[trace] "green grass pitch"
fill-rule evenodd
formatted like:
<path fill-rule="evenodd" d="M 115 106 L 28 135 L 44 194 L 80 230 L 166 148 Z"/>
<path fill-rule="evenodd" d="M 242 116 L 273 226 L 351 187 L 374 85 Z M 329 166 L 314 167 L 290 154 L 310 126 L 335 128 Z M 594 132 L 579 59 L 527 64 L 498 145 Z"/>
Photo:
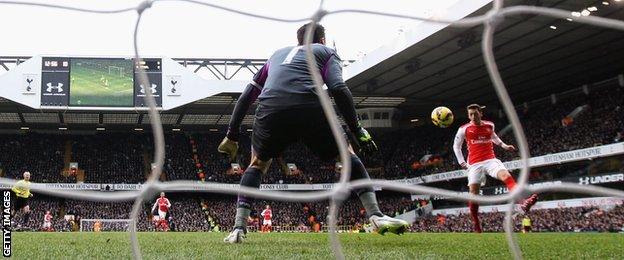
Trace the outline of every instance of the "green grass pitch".
<path fill-rule="evenodd" d="M 250 233 L 245 244 L 225 244 L 221 241 L 227 233 L 180 232 L 154 233 L 138 233 L 144 259 L 329 259 L 333 257 L 329 244 L 328 234 L 290 233 Z M 464 233 L 409 233 L 401 236 L 370 234 L 339 234 L 347 259 L 511 259 L 503 233 L 478 234 Z M 26 232 L 13 234 L 13 259 L 127 259 L 132 258 L 128 233 L 53 233 Z M 622 259 L 624 255 L 624 234 L 574 233 L 533 233 L 518 235 L 525 259 Z"/>
<path fill-rule="evenodd" d="M 70 105 L 81 106 L 133 106 L 133 93 L 134 89 L 133 82 L 133 70 L 131 61 L 121 60 L 101 60 L 93 61 L 76 59 L 72 61 L 70 80 Z"/>

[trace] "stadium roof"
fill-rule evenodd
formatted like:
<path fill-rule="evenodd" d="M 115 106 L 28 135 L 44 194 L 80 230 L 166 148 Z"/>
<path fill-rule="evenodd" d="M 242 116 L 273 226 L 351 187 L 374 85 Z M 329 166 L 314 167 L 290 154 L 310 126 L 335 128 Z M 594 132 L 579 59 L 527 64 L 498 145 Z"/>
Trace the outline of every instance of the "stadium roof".
<path fill-rule="evenodd" d="M 406 42 L 402 49 L 389 54 L 379 62 L 369 63 L 380 53 L 373 53 L 345 69 L 348 86 L 352 89 L 357 107 L 399 107 L 408 118 L 426 116 L 434 106 L 446 105 L 452 108 L 462 108 L 467 104 L 476 102 L 487 105 L 491 109 L 496 109 L 498 101 L 484 66 L 480 43 L 482 26 L 471 28 L 457 28 L 442 26 L 417 42 Z M 624 71 L 624 51 L 621 47 L 624 43 L 624 32 L 579 24 L 570 21 L 529 15 L 506 18 L 498 27 L 494 40 L 496 58 L 504 80 L 515 103 L 518 104 L 616 76 Z M 110 126 L 139 125 L 149 123 L 149 117 L 143 112 L 76 112 L 72 111 L 42 112 L 0 98 L 0 123 L 7 126 L 35 124 L 91 126 L 95 124 Z M 185 128 L 213 126 L 217 128 L 226 125 L 238 94 L 220 94 L 163 113 L 163 123 L 171 127 L 181 126 Z M 624 2 L 608 1 L 610 5 L 605 5 L 600 1 L 537 1 L 526 0 L 522 1 L 505 1 L 506 5 L 524 4 L 551 7 L 578 12 L 591 6 L 598 8 L 591 15 L 624 20 Z M 197 71 L 223 76 L 207 59 L 176 59 L 181 63 Z M 246 67 L 234 71 L 254 73 L 260 60 L 248 60 Z M 491 8 L 489 4 L 482 7 L 476 7 L 470 16 L 482 14 Z M 407 33 L 419 33 L 429 24 L 423 23 Z M 253 117 L 247 116 L 244 123 L 251 123 Z M 0 58 L 0 63 L 12 61 Z M 348 74 L 356 69 L 358 73 Z M 388 48 L 380 47 L 380 52 Z"/>
<path fill-rule="evenodd" d="M 523 15 L 508 17 L 498 26 L 494 40 L 495 56 L 504 81 L 514 102 L 518 104 L 614 76 L 624 71 L 624 51 L 621 47 L 624 42 L 624 32 L 610 29 L 579 24 L 571 21 L 540 16 Z M 404 97 L 407 101 L 400 105 L 408 112 L 424 115 L 437 105 L 446 105 L 458 107 L 477 102 L 497 107 L 498 100 L 484 65 L 481 49 L 481 39 L 482 25 L 467 29 L 447 27 L 417 43 L 350 78 L 348 84 L 355 95 L 370 95 Z M 592 6 L 597 8 L 590 15 L 624 20 L 624 2 L 607 1 L 608 5 L 603 4 L 604 1 L 574 1 L 570 0 L 548 1 L 505 1 L 505 5 L 537 5 L 579 12 Z M 475 12 L 471 16 L 483 14 L 491 8 L 489 4 Z"/>

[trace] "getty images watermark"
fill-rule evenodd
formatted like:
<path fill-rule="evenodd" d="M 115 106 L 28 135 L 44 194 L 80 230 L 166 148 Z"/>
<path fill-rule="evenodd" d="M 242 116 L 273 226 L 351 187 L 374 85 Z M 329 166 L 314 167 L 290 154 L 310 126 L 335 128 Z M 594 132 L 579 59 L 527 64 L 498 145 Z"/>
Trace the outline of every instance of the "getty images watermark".
<path fill-rule="evenodd" d="M 3 239 L 3 257 L 11 257 L 11 191 L 3 191 L 2 215 Z"/>

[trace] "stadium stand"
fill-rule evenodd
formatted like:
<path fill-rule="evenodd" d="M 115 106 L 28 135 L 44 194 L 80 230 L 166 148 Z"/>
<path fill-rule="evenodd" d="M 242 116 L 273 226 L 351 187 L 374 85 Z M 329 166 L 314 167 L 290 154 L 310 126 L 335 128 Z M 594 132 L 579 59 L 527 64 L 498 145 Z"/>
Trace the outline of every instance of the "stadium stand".
<path fill-rule="evenodd" d="M 151 135 L 142 133 L 101 133 L 94 134 L 69 134 L 65 135 L 30 133 L 0 135 L 0 168 L 5 176 L 18 179 L 25 170 L 33 172 L 33 181 L 48 183 L 77 182 L 76 176 L 67 176 L 62 174 L 68 156 L 85 172 L 84 183 L 142 183 L 149 171 L 153 153 Z M 564 95 L 554 104 L 548 99 L 531 105 L 521 112 L 532 155 L 535 156 L 622 141 L 624 121 L 621 115 L 624 97 L 622 88 L 609 86 L 588 94 L 578 92 Z M 452 140 L 460 120 L 452 129 L 441 129 L 426 125 L 404 129 L 374 129 L 373 133 L 380 147 L 380 152 L 363 158 L 373 178 L 398 179 L 409 178 L 458 169 L 451 148 Z M 224 131 L 188 133 L 175 132 L 165 134 L 166 158 L 162 180 L 203 180 L 210 182 L 239 183 L 240 175 L 232 170 L 228 159 L 215 152 Z M 53 225 L 55 231 L 76 231 L 81 219 L 128 219 L 132 203 L 100 203 L 38 196 L 30 201 L 34 212 L 25 227 L 38 231 L 45 210 L 51 210 L 55 218 Z M 178 194 L 172 198 L 171 227 L 178 231 L 203 231 L 226 230 L 232 227 L 235 208 L 234 197 L 220 195 L 197 197 L 193 195 Z M 622 229 L 622 205 L 610 210 L 589 207 L 536 210 L 529 215 L 534 224 L 533 231 L 583 231 L 616 232 Z M 301 142 L 287 148 L 280 158 L 276 158 L 269 171 L 263 178 L 263 183 L 271 184 L 327 183 L 337 181 L 338 174 L 334 162 L 320 162 Z M 274 211 L 274 225 L 283 231 L 316 231 L 326 227 L 328 203 L 297 203 L 257 201 L 250 227 L 259 227 L 258 211 L 266 204 L 271 204 Z M 530 177 L 531 182 L 550 181 L 572 176 L 589 176 L 613 172 L 624 172 L 624 157 L 617 156 L 598 160 L 533 168 Z M 464 215 L 431 216 L 418 220 L 410 229 L 415 232 L 469 232 L 472 228 L 470 218 Z M 363 230 L 367 218 L 359 204 L 353 198 L 345 202 L 340 212 L 339 225 L 346 229 Z M 382 210 L 393 217 L 416 208 L 419 203 L 405 196 L 384 192 L 379 195 Z M 483 225 L 486 232 L 502 232 L 503 213 L 484 213 Z M 244 168 L 249 162 L 250 148 L 250 132 L 244 132 L 241 137 L 238 163 Z M 145 203 L 137 228 L 142 231 L 154 231 L 154 226 L 150 219 L 151 204 Z M 465 179 L 425 184 L 434 187 L 466 192 Z M 433 199 L 431 203 L 437 208 L 464 207 L 464 203 Z M 513 160 L 517 154 L 501 151 L 497 153 L 502 160 Z M 564 120 L 576 107 L 583 107 L 583 111 L 572 120 Z M 500 131 L 506 124 L 504 120 L 490 114 L 488 118 L 494 118 Z M 545 199 L 562 199 L 571 197 L 560 194 L 550 194 Z M 513 133 L 507 133 L 501 137 L 508 143 L 513 143 Z M 295 163 L 298 169 L 294 171 L 286 170 L 286 163 Z M 72 222 L 58 217 L 66 214 L 76 216 Z M 489 181 L 485 189 L 501 184 Z M 71 147 L 69 155 L 66 148 L 68 142 Z M 420 159 L 429 154 L 427 161 Z M 546 109 L 553 113 L 540 113 Z M 516 229 L 521 229 L 518 219 Z"/>
<path fill-rule="evenodd" d="M 624 206 L 620 205 L 610 208 L 601 208 L 592 206 L 568 208 L 542 209 L 532 211 L 527 215 L 533 220 L 533 232 L 621 232 L 624 228 Z M 233 223 L 231 216 L 235 211 L 235 198 L 216 195 L 202 198 L 205 204 L 203 209 L 197 206 L 200 198 L 191 195 L 177 194 L 172 197 L 172 207 L 171 216 L 177 231 L 212 231 L 217 224 L 220 230 L 226 230 L 232 227 Z M 40 230 L 45 210 L 50 210 L 54 216 L 53 225 L 55 231 L 72 231 L 72 222 L 58 217 L 62 213 L 75 216 L 75 225 L 79 225 L 80 219 L 126 219 L 132 206 L 132 202 L 114 203 L 104 203 L 57 199 L 58 198 L 36 198 L 31 201 L 32 208 L 36 209 L 25 227 L 34 230 Z M 314 226 L 317 222 L 320 228 L 326 227 L 328 208 L 328 202 L 302 203 L 294 203 L 270 201 L 256 201 L 250 224 L 252 230 L 259 226 L 258 213 L 267 204 L 273 208 L 273 226 L 278 226 L 280 231 L 314 231 Z M 412 232 L 472 232 L 472 226 L 469 215 L 462 214 L 458 215 L 433 215 L 419 219 L 410 227 Z M 339 226 L 348 227 L 349 230 L 361 230 L 367 221 L 363 210 L 355 198 L 350 198 L 342 207 L 339 216 Z M 414 209 L 420 201 L 412 201 L 404 195 L 383 193 L 379 198 L 381 209 L 393 216 Z M 482 221 L 485 232 L 502 232 L 503 212 L 482 213 Z M 145 210 L 141 212 L 137 228 L 141 231 L 154 231 L 154 226 L 149 219 L 151 204 L 146 202 Z M 516 231 L 520 230 L 520 220 L 525 216 L 519 213 L 516 217 Z"/>
<path fill-rule="evenodd" d="M 624 107 L 624 90 L 617 86 L 610 86 L 588 94 L 577 93 L 568 97 L 564 97 L 555 104 L 550 103 L 550 99 L 541 102 L 522 110 L 521 116 L 532 156 L 536 156 L 605 144 L 621 141 L 621 134 L 624 130 L 624 120 L 620 113 Z M 401 142 L 386 165 L 385 177 L 391 179 L 418 176 L 459 169 L 452 151 L 452 142 L 456 127 L 462 122 L 460 121 L 453 130 L 441 130 L 431 126 L 408 130 L 404 133 L 405 139 L 411 142 Z M 441 156 L 439 162 L 428 167 L 412 168 L 412 164 L 428 154 L 433 154 Z M 587 109 L 567 125 L 562 125 L 562 120 L 576 108 L 587 105 Z M 497 156 L 503 161 L 511 160 L 517 157 L 517 153 L 510 153 L 496 147 Z M 496 122 L 499 132 L 508 124 L 503 120 L 495 120 L 497 116 L 490 114 L 485 117 Z M 501 137 L 506 143 L 515 144 L 512 132 Z M 465 111 L 455 111 L 456 115 Z"/>
<path fill-rule="evenodd" d="M 112 183 L 143 183 L 153 152 L 151 136 L 144 134 L 131 134 L 101 133 L 94 135 L 54 135 L 33 133 L 22 135 L 0 135 L 2 142 L 0 146 L 0 167 L 8 176 L 17 177 L 25 170 L 33 171 L 35 181 L 48 182 L 72 182 L 68 178 L 60 175 L 64 153 L 63 145 L 67 139 L 72 142 L 72 160 L 78 162 L 80 168 L 85 170 L 85 182 Z M 537 156 L 621 141 L 624 130 L 624 120 L 620 114 L 624 105 L 624 89 L 610 85 L 589 94 L 577 93 L 562 97 L 555 105 L 546 100 L 523 110 L 522 116 L 532 156 Z M 380 146 L 380 152 L 363 158 L 373 178 L 396 179 L 409 178 L 458 169 L 451 147 L 456 127 L 462 123 L 460 119 L 453 129 L 440 129 L 428 125 L 406 129 L 376 130 L 372 132 Z M 166 145 L 165 180 L 199 179 L 195 165 L 205 172 L 205 180 L 213 182 L 239 183 L 240 175 L 230 170 L 230 162 L 215 150 L 222 138 L 222 131 L 190 134 L 172 133 L 166 135 Z M 337 176 L 333 162 L 321 162 L 301 142 L 289 147 L 280 158 L 275 159 L 267 175 L 263 175 L 263 183 L 273 184 L 284 183 L 323 183 L 334 182 Z M 250 134 L 243 134 L 240 141 L 239 164 L 244 168 L 250 162 Z M 587 108 L 573 120 L 563 125 L 562 120 L 572 111 L 581 105 Z M 516 158 L 517 154 L 498 150 L 497 155 L 504 161 Z M 299 170 L 292 173 L 284 169 L 286 163 L 295 163 Z M 514 144 L 512 132 L 501 137 L 510 144 Z M 499 131 L 507 125 L 503 119 L 495 120 Z M 198 157 L 194 159 L 191 140 L 197 144 Z M 426 155 L 431 155 L 428 160 L 420 160 Z M 553 113 L 540 113 L 547 110 Z M 458 115 L 464 111 L 455 111 Z"/>
<path fill-rule="evenodd" d="M 606 210 L 589 206 L 585 207 L 535 210 L 528 215 L 532 221 L 533 225 L 532 230 L 538 232 L 622 232 L 624 228 L 624 206 L 618 206 L 612 209 Z M 453 215 L 445 216 L 439 215 L 417 220 L 411 227 L 413 232 L 471 232 L 473 227 L 469 216 L 465 214 L 461 215 Z M 503 232 L 504 213 L 499 212 L 497 213 L 482 213 L 481 218 L 485 232 Z M 520 221 L 523 215 L 517 215 L 515 223 L 515 231 L 521 231 Z"/>
<path fill-rule="evenodd" d="M 35 173 L 32 180 L 38 182 L 68 182 L 60 174 L 63 167 L 63 144 L 62 137 L 42 134 L 29 133 L 22 135 L 0 135 L 0 168 L 5 176 L 12 178 L 21 178 L 23 171 L 30 171 Z"/>
<path fill-rule="evenodd" d="M 141 140 L 137 141 L 135 136 L 126 134 L 107 134 L 103 135 L 97 134 L 95 135 L 85 135 L 71 136 L 72 144 L 72 160 L 79 162 L 79 167 L 85 170 L 85 182 L 122 183 L 136 183 L 143 182 L 145 178 L 143 151 L 143 146 Z"/>

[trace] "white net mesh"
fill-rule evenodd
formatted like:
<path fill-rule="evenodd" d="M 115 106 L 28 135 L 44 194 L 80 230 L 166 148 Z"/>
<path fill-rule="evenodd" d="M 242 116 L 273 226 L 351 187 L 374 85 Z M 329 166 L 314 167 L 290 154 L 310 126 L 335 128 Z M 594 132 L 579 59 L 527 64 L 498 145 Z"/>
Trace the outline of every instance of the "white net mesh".
<path fill-rule="evenodd" d="M 336 234 L 336 218 L 338 206 L 349 196 L 351 189 L 374 186 L 401 192 L 439 195 L 466 201 L 470 200 L 483 203 L 509 203 L 505 221 L 505 232 L 510 251 L 515 259 L 522 259 L 522 254 L 513 233 L 512 222 L 513 204 L 525 194 L 532 193 L 560 191 L 620 197 L 624 197 L 624 191 L 588 185 L 569 184 L 535 187 L 527 187 L 529 166 L 528 161 L 529 155 L 528 146 L 523 129 L 498 70 L 492 48 L 494 31 L 497 25 L 507 16 L 530 14 L 554 17 L 560 19 L 571 18 L 571 12 L 555 9 L 533 6 L 516 6 L 503 8 L 503 0 L 494 0 L 492 9 L 483 15 L 456 20 L 434 19 L 364 10 L 350 9 L 327 11 L 323 9 L 323 0 L 316 11 L 312 16 L 298 19 L 286 19 L 261 15 L 233 9 L 215 4 L 191 0 L 148 0 L 135 7 L 113 10 L 96 10 L 49 4 L 8 1 L 0 1 L 0 4 L 11 4 L 35 6 L 101 14 L 110 14 L 136 11 L 138 15 L 134 28 L 133 44 L 136 60 L 140 60 L 137 36 L 143 11 L 150 8 L 155 2 L 175 1 L 206 6 L 224 11 L 255 18 L 281 22 L 295 23 L 312 21 L 318 22 L 326 16 L 345 13 L 355 13 L 424 21 L 447 24 L 457 27 L 471 27 L 484 24 L 482 47 L 483 55 L 488 72 L 505 112 L 511 123 L 521 156 L 523 167 L 519 176 L 517 188 L 508 194 L 496 196 L 479 196 L 463 194 L 441 189 L 419 186 L 413 186 L 382 180 L 361 180 L 349 182 L 351 165 L 349 160 L 346 141 L 341 136 L 341 130 L 338 119 L 327 94 L 322 89 L 322 80 L 319 72 L 315 69 L 311 70 L 319 98 L 338 144 L 343 165 L 340 181 L 331 191 L 295 193 L 290 192 L 264 191 L 243 187 L 233 189 L 216 185 L 210 188 L 206 185 L 190 181 L 179 181 L 163 183 L 158 181 L 164 160 L 164 137 L 160 118 L 152 94 L 147 90 L 145 100 L 149 107 L 149 114 L 154 135 L 155 149 L 155 165 L 150 176 L 140 192 L 118 192 L 114 193 L 47 190 L 40 185 L 35 184 L 31 187 L 34 191 L 56 196 L 95 201 L 120 201 L 135 200 L 130 217 L 136 222 L 143 200 L 153 196 L 157 191 L 177 189 L 200 190 L 226 194 L 241 194 L 258 198 L 287 201 L 316 201 L 329 199 L 331 202 L 329 218 L 331 247 L 337 259 L 344 259 L 344 255 Z M 575 22 L 619 30 L 624 30 L 624 21 L 590 16 L 573 17 Z M 135 229 L 129 231 L 134 259 L 142 259 Z M 305 38 L 307 55 L 309 68 L 315 68 L 310 46 L 312 31 L 308 29 Z M 144 71 L 139 66 L 139 82 L 144 85 L 150 85 Z M 0 184 L 14 185 L 14 180 L 1 178 Z"/>

